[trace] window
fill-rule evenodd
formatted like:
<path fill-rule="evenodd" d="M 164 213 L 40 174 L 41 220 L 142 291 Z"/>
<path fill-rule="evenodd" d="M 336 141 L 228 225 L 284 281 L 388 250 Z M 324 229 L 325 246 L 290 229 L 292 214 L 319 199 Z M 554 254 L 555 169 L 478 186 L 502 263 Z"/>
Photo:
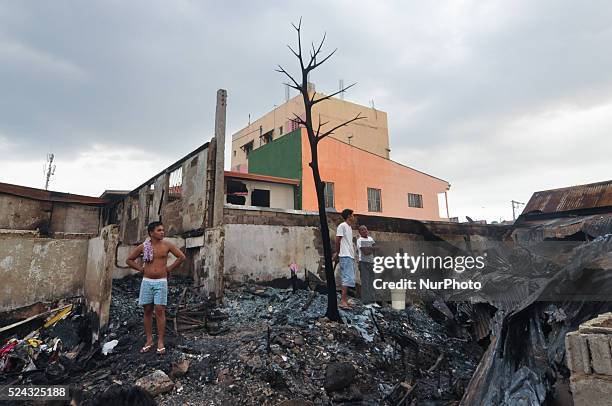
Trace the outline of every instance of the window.
<path fill-rule="evenodd" d="M 408 205 L 409 207 L 418 208 L 423 208 L 422 200 L 422 196 L 423 195 L 419 194 L 408 193 Z"/>
<path fill-rule="evenodd" d="M 242 205 L 246 205 L 246 198 L 248 195 L 248 191 L 246 186 L 243 182 L 231 179 L 227 179 L 227 183 L 226 202 L 231 204 Z"/>
<path fill-rule="evenodd" d="M 253 149 L 253 145 L 254 143 L 255 142 L 251 141 L 245 144 L 241 147 L 245 153 L 247 157 Z"/>
<path fill-rule="evenodd" d="M 271 130 L 261 135 L 261 137 L 262 143 L 265 144 L 270 143 L 273 139 L 273 130 Z"/>
<path fill-rule="evenodd" d="M 236 150 L 234 150 L 233 153 L 234 156 L 236 156 Z"/>
<path fill-rule="evenodd" d="M 330 182 L 324 182 L 324 194 L 325 208 L 334 208 L 334 183 Z"/>
<path fill-rule="evenodd" d="M 368 211 L 373 212 L 382 212 L 381 189 L 369 188 L 367 189 L 368 201 Z"/>
<path fill-rule="evenodd" d="M 268 190 L 254 189 L 251 194 L 251 205 L 253 206 L 266 207 L 270 207 L 270 191 Z"/>
<path fill-rule="evenodd" d="M 301 125 L 297 120 L 293 119 L 291 120 L 290 121 L 290 130 L 291 132 L 296 130 L 297 129 L 301 127 Z"/>
<path fill-rule="evenodd" d="M 168 195 L 169 199 L 179 199 L 182 194 L 182 167 L 180 167 L 170 172 L 169 177 L 169 184 Z"/>
<path fill-rule="evenodd" d="M 279 129 L 279 135 L 282 135 L 283 133 L 283 126 L 280 126 Z"/>

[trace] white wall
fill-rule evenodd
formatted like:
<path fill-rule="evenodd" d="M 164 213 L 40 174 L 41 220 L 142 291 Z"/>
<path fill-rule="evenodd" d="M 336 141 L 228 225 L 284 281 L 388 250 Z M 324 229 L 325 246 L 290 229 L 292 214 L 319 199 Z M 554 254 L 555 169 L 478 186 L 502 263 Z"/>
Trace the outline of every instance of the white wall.
<path fill-rule="evenodd" d="M 296 262 L 300 269 L 300 277 L 302 277 L 304 269 L 317 274 L 320 258 L 320 254 L 317 248 L 321 246 L 318 229 L 314 227 L 257 225 L 243 224 L 226 224 L 225 229 L 224 256 L 224 272 L 227 279 L 236 281 L 255 280 L 268 281 L 276 278 L 289 277 L 289 266 L 290 262 Z"/>

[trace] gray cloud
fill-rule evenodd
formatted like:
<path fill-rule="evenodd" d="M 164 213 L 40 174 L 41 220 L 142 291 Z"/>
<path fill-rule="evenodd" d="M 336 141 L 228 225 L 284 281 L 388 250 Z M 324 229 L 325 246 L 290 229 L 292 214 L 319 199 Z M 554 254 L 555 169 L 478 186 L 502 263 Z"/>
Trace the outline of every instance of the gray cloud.
<path fill-rule="evenodd" d="M 377 107 L 388 112 L 393 158 L 449 180 L 457 194 L 457 205 L 474 206 L 474 195 L 486 199 L 496 180 L 539 169 L 547 173 L 592 165 L 611 169 L 607 175 L 593 174 L 593 181 L 612 174 L 612 169 L 602 151 L 611 147 L 605 128 L 591 128 L 561 144 L 554 142 L 556 129 L 536 124 L 559 111 L 575 114 L 612 103 L 612 55 L 607 49 L 612 42 L 612 6 L 607 2 L 309 2 L 308 7 L 278 1 L 229 3 L 182 1 L 0 2 L 0 148 L 10 152 L 3 160 L 40 161 L 50 148 L 64 160 L 76 159 L 95 145 L 139 150 L 169 162 L 212 137 L 216 88 L 227 88 L 228 100 L 228 133 L 246 126 L 249 112 L 255 118 L 284 100 L 283 78 L 273 70 L 278 63 L 295 72 L 295 61 L 285 46 L 295 41 L 290 23 L 302 17 L 306 41 L 317 40 L 327 30 L 330 50 L 338 46 L 337 56 L 313 75 L 318 90 L 330 92 L 337 88 L 338 79 L 359 83 L 346 98 L 367 105 L 373 99 Z M 526 196 L 542 184 L 526 181 L 514 193 Z M 449 157 L 449 153 L 461 153 L 463 157 Z"/>

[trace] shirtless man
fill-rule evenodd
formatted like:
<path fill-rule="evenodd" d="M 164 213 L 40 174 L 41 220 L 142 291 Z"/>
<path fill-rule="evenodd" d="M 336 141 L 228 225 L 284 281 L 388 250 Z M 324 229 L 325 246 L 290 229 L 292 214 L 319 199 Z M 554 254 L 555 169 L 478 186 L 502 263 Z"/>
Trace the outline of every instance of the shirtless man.
<path fill-rule="evenodd" d="M 140 289 L 139 303 L 144 309 L 144 325 L 146 336 L 146 344 L 141 348 L 140 353 L 146 353 L 153 347 L 152 326 L 153 311 L 155 310 L 158 336 L 157 353 L 161 355 L 165 354 L 164 339 L 166 322 L 165 311 L 168 290 L 167 279 L 168 274 L 179 266 L 185 260 L 185 255 L 174 245 L 164 240 L 165 232 L 162 222 L 157 221 L 150 223 L 147 227 L 149 237 L 145 242 L 134 249 L 126 260 L 126 264 L 136 270 L 143 273 L 143 278 Z M 167 267 L 167 258 L 170 251 L 177 259 L 171 265 Z M 135 261 L 142 255 L 141 263 Z"/>

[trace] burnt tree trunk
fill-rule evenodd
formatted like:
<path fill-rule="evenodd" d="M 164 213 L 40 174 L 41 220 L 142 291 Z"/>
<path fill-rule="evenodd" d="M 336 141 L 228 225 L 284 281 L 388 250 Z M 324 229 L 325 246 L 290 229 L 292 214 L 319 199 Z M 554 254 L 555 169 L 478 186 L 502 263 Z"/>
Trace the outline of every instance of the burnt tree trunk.
<path fill-rule="evenodd" d="M 324 185 L 321 179 L 318 166 L 318 160 L 317 141 L 310 141 L 312 159 L 310 165 L 312 170 L 317 196 L 321 235 L 323 245 L 325 268 L 326 284 L 328 292 L 328 303 L 326 313 L 327 318 L 334 321 L 341 321 L 338 308 L 336 286 L 332 256 L 331 242 L 325 207 L 324 194 Z"/>
<path fill-rule="evenodd" d="M 313 125 L 312 110 L 313 106 L 347 90 L 355 84 L 347 86 L 332 94 L 315 99 L 316 94 L 313 90 L 312 99 L 308 91 L 308 74 L 334 55 L 335 50 L 318 61 L 323 44 L 325 40 L 325 34 L 317 48 L 313 42 L 309 62 L 305 65 L 302 53 L 301 34 L 301 18 L 300 23 L 292 26 L 297 30 L 298 42 L 297 51 L 288 46 L 291 51 L 299 60 L 301 71 L 300 84 L 284 69 L 280 65 L 277 71 L 286 75 L 291 81 L 288 86 L 299 91 L 303 98 L 304 103 L 305 119 L 294 113 L 292 121 L 306 128 L 311 152 L 311 158 L 310 166 L 312 170 L 317 196 L 321 236 L 323 245 L 326 281 L 328 293 L 328 304 L 326 314 L 327 319 L 342 322 L 338 308 L 336 287 L 332 257 L 332 250 L 324 197 L 324 184 L 321 179 L 318 162 L 318 143 L 325 137 L 334 133 L 334 131 L 355 121 L 365 118 L 359 115 L 324 132 L 320 131 L 327 123 L 322 123 L 320 115 L 316 131 Z"/>

